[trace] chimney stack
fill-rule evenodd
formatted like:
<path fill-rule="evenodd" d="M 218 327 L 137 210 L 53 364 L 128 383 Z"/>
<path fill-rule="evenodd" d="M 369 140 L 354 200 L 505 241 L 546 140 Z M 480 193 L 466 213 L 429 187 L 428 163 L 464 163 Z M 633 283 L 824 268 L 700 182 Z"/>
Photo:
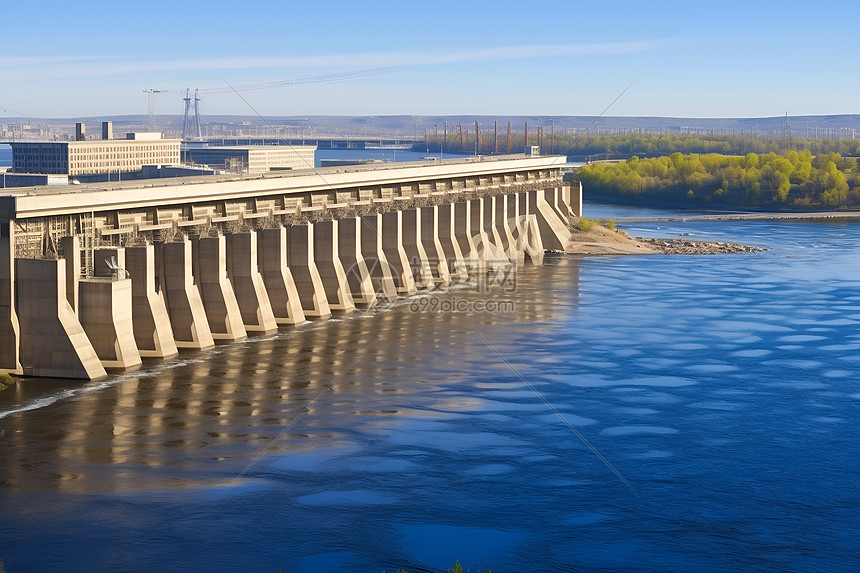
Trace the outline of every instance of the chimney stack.
<path fill-rule="evenodd" d="M 112 125 L 112 121 L 106 121 L 102 123 L 102 140 L 112 140 L 113 138 Z"/>
<path fill-rule="evenodd" d="M 85 124 L 79 122 L 75 124 L 75 141 L 86 141 L 86 129 Z"/>

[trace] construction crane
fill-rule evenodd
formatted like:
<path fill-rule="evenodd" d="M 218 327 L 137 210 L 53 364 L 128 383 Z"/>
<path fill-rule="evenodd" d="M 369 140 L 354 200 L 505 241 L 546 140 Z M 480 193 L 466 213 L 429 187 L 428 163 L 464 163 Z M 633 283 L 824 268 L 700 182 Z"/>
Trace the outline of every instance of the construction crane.
<path fill-rule="evenodd" d="M 155 94 L 166 93 L 184 94 L 183 101 L 185 101 L 182 140 L 202 140 L 202 132 L 200 122 L 200 104 L 203 95 L 230 93 L 238 93 L 244 91 L 255 91 L 304 84 L 337 82 L 380 74 L 385 68 L 358 71 L 349 73 L 321 75 L 289 80 L 237 85 L 233 86 L 229 84 L 225 86 L 209 88 L 195 88 L 192 97 L 191 88 L 179 89 L 151 88 L 143 91 L 149 95 L 149 119 L 150 129 L 155 130 Z"/>
<path fill-rule="evenodd" d="M 155 94 L 165 92 L 164 88 L 156 89 L 155 87 L 150 89 L 144 90 L 144 93 L 148 93 L 148 127 L 150 131 L 156 131 L 155 118 Z"/>

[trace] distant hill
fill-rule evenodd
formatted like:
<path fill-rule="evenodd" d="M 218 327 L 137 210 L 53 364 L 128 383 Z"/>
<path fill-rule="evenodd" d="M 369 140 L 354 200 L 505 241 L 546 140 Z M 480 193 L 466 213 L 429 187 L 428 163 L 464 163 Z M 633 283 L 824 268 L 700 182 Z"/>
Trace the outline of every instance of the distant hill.
<path fill-rule="evenodd" d="M 467 131 L 474 131 L 474 122 L 478 122 L 483 132 L 493 129 L 494 121 L 498 121 L 498 129 L 502 133 L 510 120 L 513 131 L 523 133 L 526 121 L 531 132 L 541 126 L 546 134 L 553 123 L 557 134 L 572 130 L 581 131 L 590 127 L 589 133 L 606 133 L 638 131 L 752 133 L 769 134 L 782 133 L 785 117 L 735 118 L 630 117 L 614 116 L 539 116 L 517 115 L 513 116 L 465 115 L 435 116 L 387 115 L 367 116 L 271 116 L 264 119 L 255 116 L 239 115 L 205 115 L 200 122 L 213 134 L 218 131 L 242 129 L 251 130 L 268 125 L 293 127 L 307 136 L 412 136 L 423 137 L 424 133 L 436 130 L 441 134 L 447 121 L 449 134 L 458 129 L 458 123 Z M 789 116 L 790 127 L 794 136 L 815 136 L 817 128 L 821 137 L 852 137 L 852 130 L 857 130 L 860 138 L 860 114 L 842 114 L 838 115 L 819 115 Z M 139 130 L 148 126 L 148 118 L 145 114 L 107 117 L 65 118 L 0 118 L 0 124 L 28 122 L 54 127 L 71 126 L 80 121 L 86 122 L 90 130 L 97 130 L 100 121 L 113 120 L 115 134 L 129 128 Z M 156 119 L 159 128 L 169 130 L 181 130 L 183 119 L 182 115 L 158 115 Z"/>

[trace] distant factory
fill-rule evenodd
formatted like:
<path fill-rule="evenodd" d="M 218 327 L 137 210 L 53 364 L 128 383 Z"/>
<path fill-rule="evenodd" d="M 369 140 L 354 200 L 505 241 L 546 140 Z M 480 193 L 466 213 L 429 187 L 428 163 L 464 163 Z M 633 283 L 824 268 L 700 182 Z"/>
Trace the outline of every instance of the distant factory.
<path fill-rule="evenodd" d="M 161 133 L 127 133 L 125 139 L 113 139 L 112 122 L 103 122 L 101 138 L 88 140 L 84 123 L 76 124 L 75 141 L 61 142 L 11 142 L 13 166 L 0 177 L 0 187 L 46 185 L 201 175 L 228 172 L 257 174 L 280 170 L 309 169 L 314 167 L 315 146 L 232 146 L 228 147 L 186 146 L 180 139 L 163 139 Z"/>
<path fill-rule="evenodd" d="M 77 176 L 110 173 L 119 173 L 140 171 L 144 165 L 180 165 L 181 140 L 163 140 L 160 133 L 127 133 L 125 139 L 112 139 L 111 122 L 103 122 L 102 139 L 87 141 L 83 124 L 76 124 L 76 142 L 14 142 L 10 144 L 13 152 L 12 171 L 16 173 Z"/>

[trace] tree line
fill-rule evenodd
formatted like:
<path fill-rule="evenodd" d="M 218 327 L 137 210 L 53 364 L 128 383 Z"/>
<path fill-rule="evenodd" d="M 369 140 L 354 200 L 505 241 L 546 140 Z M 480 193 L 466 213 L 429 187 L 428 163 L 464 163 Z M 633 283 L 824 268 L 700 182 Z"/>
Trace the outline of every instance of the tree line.
<path fill-rule="evenodd" d="M 635 155 L 642 157 L 651 157 L 670 154 L 675 152 L 704 154 L 713 153 L 736 155 L 798 152 L 809 151 L 813 156 L 834 153 L 844 156 L 860 156 L 860 139 L 828 139 L 764 136 L 751 134 L 737 135 L 703 134 L 666 134 L 662 135 L 634 134 L 598 135 L 577 133 L 555 133 L 542 126 L 529 131 L 528 145 L 539 145 L 543 154 L 552 153 L 577 157 L 590 157 L 596 159 L 625 159 Z M 489 154 L 508 152 L 508 143 L 506 130 L 483 129 L 477 132 L 473 128 L 459 131 L 448 131 L 447 138 L 441 133 L 427 135 L 425 142 L 415 144 L 414 150 L 421 151 L 439 152 L 441 147 L 446 152 Z M 510 150 L 514 153 L 522 152 L 525 142 L 525 133 L 511 133 Z"/>
<path fill-rule="evenodd" d="M 809 149 L 778 154 L 774 152 L 759 154 L 751 152 L 741 156 L 712 153 L 704 154 L 674 152 L 670 155 L 651 158 L 632 157 L 626 161 L 593 163 L 574 170 L 572 179 L 582 181 L 586 193 L 634 198 L 749 206 L 766 205 L 801 208 L 845 208 L 860 205 L 860 172 L 857 159 L 847 158 L 835 152 L 813 155 Z"/>
<path fill-rule="evenodd" d="M 779 154 L 794 151 L 809 151 L 813 156 L 835 153 L 845 156 L 860 156 L 860 139 L 830 139 L 758 136 L 752 134 L 740 135 L 722 135 L 712 134 L 704 135 L 673 134 L 659 135 L 637 134 L 615 135 L 563 134 L 556 135 L 555 152 L 576 156 L 601 156 L 601 158 L 626 158 L 636 155 L 641 157 L 667 155 L 675 152 L 704 154 L 713 153 L 736 155 L 775 153 Z"/>

